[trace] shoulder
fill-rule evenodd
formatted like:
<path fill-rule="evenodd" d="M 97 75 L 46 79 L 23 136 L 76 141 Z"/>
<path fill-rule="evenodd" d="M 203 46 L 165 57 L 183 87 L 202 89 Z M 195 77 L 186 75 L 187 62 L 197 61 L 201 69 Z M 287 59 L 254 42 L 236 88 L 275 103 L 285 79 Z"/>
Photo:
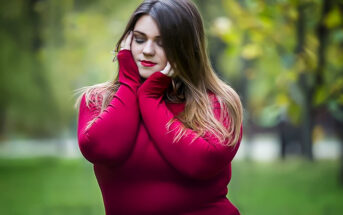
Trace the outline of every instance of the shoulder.
<path fill-rule="evenodd" d="M 86 108 L 90 111 L 95 112 L 100 112 L 102 105 L 103 98 L 103 94 L 99 89 L 93 88 L 95 89 L 91 89 L 88 91 L 84 92 L 81 99 L 80 108 Z"/>
<path fill-rule="evenodd" d="M 220 101 L 220 97 L 214 93 L 210 91 L 208 91 L 208 94 L 207 94 L 210 100 L 211 104 L 214 110 L 215 109 L 221 109 L 220 103 L 219 99 Z"/>
<path fill-rule="evenodd" d="M 210 92 L 209 91 L 208 96 L 210 100 L 213 112 L 216 118 L 223 122 L 228 123 L 226 122 L 230 120 L 230 115 L 228 107 L 226 101 L 218 95 L 212 92 Z"/>

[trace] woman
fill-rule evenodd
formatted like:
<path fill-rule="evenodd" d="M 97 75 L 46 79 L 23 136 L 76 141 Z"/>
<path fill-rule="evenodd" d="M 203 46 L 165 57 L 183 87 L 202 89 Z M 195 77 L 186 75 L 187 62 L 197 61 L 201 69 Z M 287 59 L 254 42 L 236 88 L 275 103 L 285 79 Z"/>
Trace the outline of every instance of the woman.
<path fill-rule="evenodd" d="M 94 169 L 102 194 L 107 215 L 122 214 L 149 214 L 212 215 L 229 214 L 239 214 L 238 210 L 226 197 L 228 184 L 231 178 L 231 161 L 237 152 L 242 136 L 242 108 L 240 100 L 235 91 L 217 77 L 210 65 L 206 51 L 203 24 L 198 10 L 190 0 L 147 0 L 140 4 L 131 17 L 123 34 L 116 47 L 119 70 L 118 75 L 114 81 L 87 88 L 81 97 L 78 126 L 78 137 L 80 150 L 86 159 L 94 164 Z"/>

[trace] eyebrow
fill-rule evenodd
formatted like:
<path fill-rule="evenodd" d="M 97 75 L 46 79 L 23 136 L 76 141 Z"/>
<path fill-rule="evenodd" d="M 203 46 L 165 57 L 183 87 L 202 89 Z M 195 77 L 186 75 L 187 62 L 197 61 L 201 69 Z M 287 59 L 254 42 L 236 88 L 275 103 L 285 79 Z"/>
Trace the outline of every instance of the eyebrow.
<path fill-rule="evenodd" d="M 134 33 L 138 33 L 142 35 L 146 36 L 146 34 L 142 32 L 135 30 Z M 159 36 L 157 36 L 154 38 L 160 39 L 162 37 L 158 35 Z"/>

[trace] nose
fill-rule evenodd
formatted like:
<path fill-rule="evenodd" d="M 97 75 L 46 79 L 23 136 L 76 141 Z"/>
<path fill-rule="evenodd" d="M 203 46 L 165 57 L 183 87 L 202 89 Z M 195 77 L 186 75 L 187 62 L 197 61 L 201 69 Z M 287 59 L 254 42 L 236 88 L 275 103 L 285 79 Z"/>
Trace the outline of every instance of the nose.
<path fill-rule="evenodd" d="M 152 41 L 148 40 L 145 46 L 144 45 L 143 54 L 146 55 L 153 56 L 155 54 L 155 50 L 154 45 Z"/>

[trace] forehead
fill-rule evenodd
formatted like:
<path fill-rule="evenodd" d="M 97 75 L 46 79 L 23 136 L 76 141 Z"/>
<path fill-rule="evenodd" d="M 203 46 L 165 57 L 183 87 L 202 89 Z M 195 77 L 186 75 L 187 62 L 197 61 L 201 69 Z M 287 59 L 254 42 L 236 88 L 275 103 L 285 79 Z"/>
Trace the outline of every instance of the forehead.
<path fill-rule="evenodd" d="M 134 31 L 138 31 L 143 33 L 149 37 L 155 37 L 160 35 L 160 33 L 157 25 L 155 21 L 151 16 L 147 15 L 142 15 L 137 21 L 134 28 Z"/>

